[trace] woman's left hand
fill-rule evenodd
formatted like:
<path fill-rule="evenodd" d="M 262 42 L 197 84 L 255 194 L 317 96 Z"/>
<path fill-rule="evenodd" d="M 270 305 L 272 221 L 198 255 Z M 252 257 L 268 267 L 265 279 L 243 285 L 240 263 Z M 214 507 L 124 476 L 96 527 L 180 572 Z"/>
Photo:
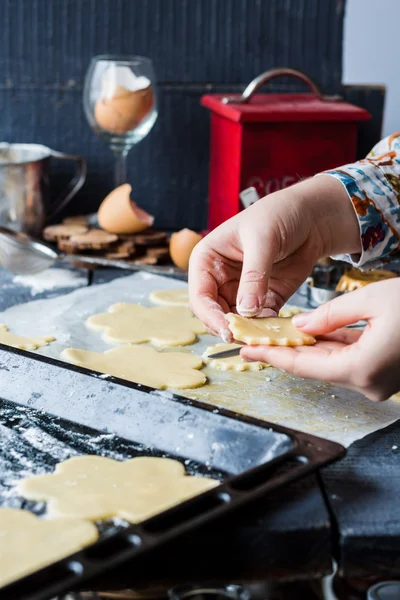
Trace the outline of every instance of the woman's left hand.
<path fill-rule="evenodd" d="M 323 305 L 314 311 L 293 317 L 293 322 L 301 331 L 319 337 L 315 346 L 300 346 L 295 348 L 272 346 L 245 346 L 241 351 L 241 355 L 245 360 L 265 362 L 299 377 L 327 381 L 360 392 L 371 400 L 382 401 L 400 390 L 400 278 L 365 286 L 359 290 L 345 294 Z M 364 331 L 343 328 L 360 320 L 368 321 Z"/>

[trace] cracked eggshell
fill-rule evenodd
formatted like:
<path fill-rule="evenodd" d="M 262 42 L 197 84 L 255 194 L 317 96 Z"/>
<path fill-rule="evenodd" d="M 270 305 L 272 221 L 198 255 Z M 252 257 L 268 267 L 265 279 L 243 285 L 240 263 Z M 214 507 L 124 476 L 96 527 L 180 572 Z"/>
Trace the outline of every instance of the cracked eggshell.
<path fill-rule="evenodd" d="M 171 257 L 175 265 L 183 270 L 187 270 L 188 268 L 190 256 L 194 248 L 202 239 L 201 235 L 189 229 L 184 229 L 171 235 L 169 250 Z"/>
<path fill-rule="evenodd" d="M 94 116 L 97 123 L 102 129 L 110 133 L 119 134 L 126 133 L 136 128 L 152 110 L 154 102 L 152 86 L 134 91 L 130 91 L 123 87 L 118 85 L 114 91 L 115 95 L 111 98 L 101 98 L 95 103 Z"/>
<path fill-rule="evenodd" d="M 130 234 L 142 232 L 152 226 L 154 221 L 154 217 L 150 215 L 138 206 L 131 200 L 130 195 L 132 189 L 129 184 L 123 184 L 115 189 L 106 196 L 99 208 L 98 213 L 98 222 L 101 228 L 109 232 L 117 234 Z"/>

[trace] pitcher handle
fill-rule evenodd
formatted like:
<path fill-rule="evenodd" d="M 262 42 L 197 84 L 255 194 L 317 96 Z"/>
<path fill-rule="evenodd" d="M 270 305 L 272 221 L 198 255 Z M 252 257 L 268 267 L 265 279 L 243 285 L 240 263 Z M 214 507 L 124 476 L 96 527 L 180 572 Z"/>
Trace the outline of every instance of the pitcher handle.
<path fill-rule="evenodd" d="M 75 175 L 71 179 L 66 187 L 50 208 L 49 216 L 48 219 L 51 220 L 67 205 L 81 188 L 86 180 L 87 170 L 87 163 L 82 157 L 63 153 L 52 150 L 51 153 L 52 158 L 63 160 L 75 161 L 77 163 Z"/>

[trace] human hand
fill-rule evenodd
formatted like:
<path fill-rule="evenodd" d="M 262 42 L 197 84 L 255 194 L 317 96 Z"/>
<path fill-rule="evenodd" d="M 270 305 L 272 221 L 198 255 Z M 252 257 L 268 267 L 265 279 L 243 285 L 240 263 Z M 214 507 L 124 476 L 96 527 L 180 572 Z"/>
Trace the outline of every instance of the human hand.
<path fill-rule="evenodd" d="M 314 178 L 267 196 L 215 229 L 196 246 L 191 256 L 189 268 L 189 292 L 192 311 L 204 322 L 208 329 L 226 341 L 233 340 L 223 313 L 237 312 L 243 316 L 274 316 L 286 301 L 298 288 L 310 273 L 315 262 L 320 258 L 339 253 L 356 253 L 361 251 L 361 246 L 358 222 L 352 205 L 345 190 L 339 181 L 327 175 Z"/>
<path fill-rule="evenodd" d="M 369 285 L 356 291 L 345 294 L 323 305 L 312 312 L 294 316 L 292 321 L 301 331 L 316 336 L 322 336 L 314 346 L 290 348 L 284 347 L 246 346 L 241 351 L 241 356 L 248 360 L 265 362 L 299 377 L 323 380 L 360 392 L 371 400 L 382 401 L 400 390 L 400 279 L 393 279 Z M 365 319 L 368 323 L 364 331 L 342 328 Z"/>

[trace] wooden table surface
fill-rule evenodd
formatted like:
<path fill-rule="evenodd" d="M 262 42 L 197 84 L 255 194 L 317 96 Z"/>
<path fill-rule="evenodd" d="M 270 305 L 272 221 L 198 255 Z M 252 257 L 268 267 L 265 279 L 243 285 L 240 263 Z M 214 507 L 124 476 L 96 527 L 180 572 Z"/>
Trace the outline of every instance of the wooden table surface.
<path fill-rule="evenodd" d="M 344 459 L 321 472 L 318 476 L 311 476 L 286 488 L 253 508 L 251 512 L 238 514 L 188 540 L 181 540 L 155 560 L 150 573 L 148 568 L 137 569 L 133 579 L 129 573 L 129 585 L 159 584 L 170 585 L 187 581 L 221 580 L 240 581 L 273 578 L 315 578 L 330 572 L 333 557 L 337 560 L 341 573 L 347 577 L 368 577 L 373 576 L 400 577 L 400 425 L 395 424 L 353 444 Z M 11 275 L 0 269 L 0 311 L 19 303 L 68 293 L 72 289 L 56 289 L 38 294 L 33 299 L 28 288 L 15 284 Z M 95 285 L 129 273 L 110 269 L 102 269 L 89 274 L 82 270 L 83 285 Z M 0 388 L 0 396 L 7 400 L 7 389 Z"/>

